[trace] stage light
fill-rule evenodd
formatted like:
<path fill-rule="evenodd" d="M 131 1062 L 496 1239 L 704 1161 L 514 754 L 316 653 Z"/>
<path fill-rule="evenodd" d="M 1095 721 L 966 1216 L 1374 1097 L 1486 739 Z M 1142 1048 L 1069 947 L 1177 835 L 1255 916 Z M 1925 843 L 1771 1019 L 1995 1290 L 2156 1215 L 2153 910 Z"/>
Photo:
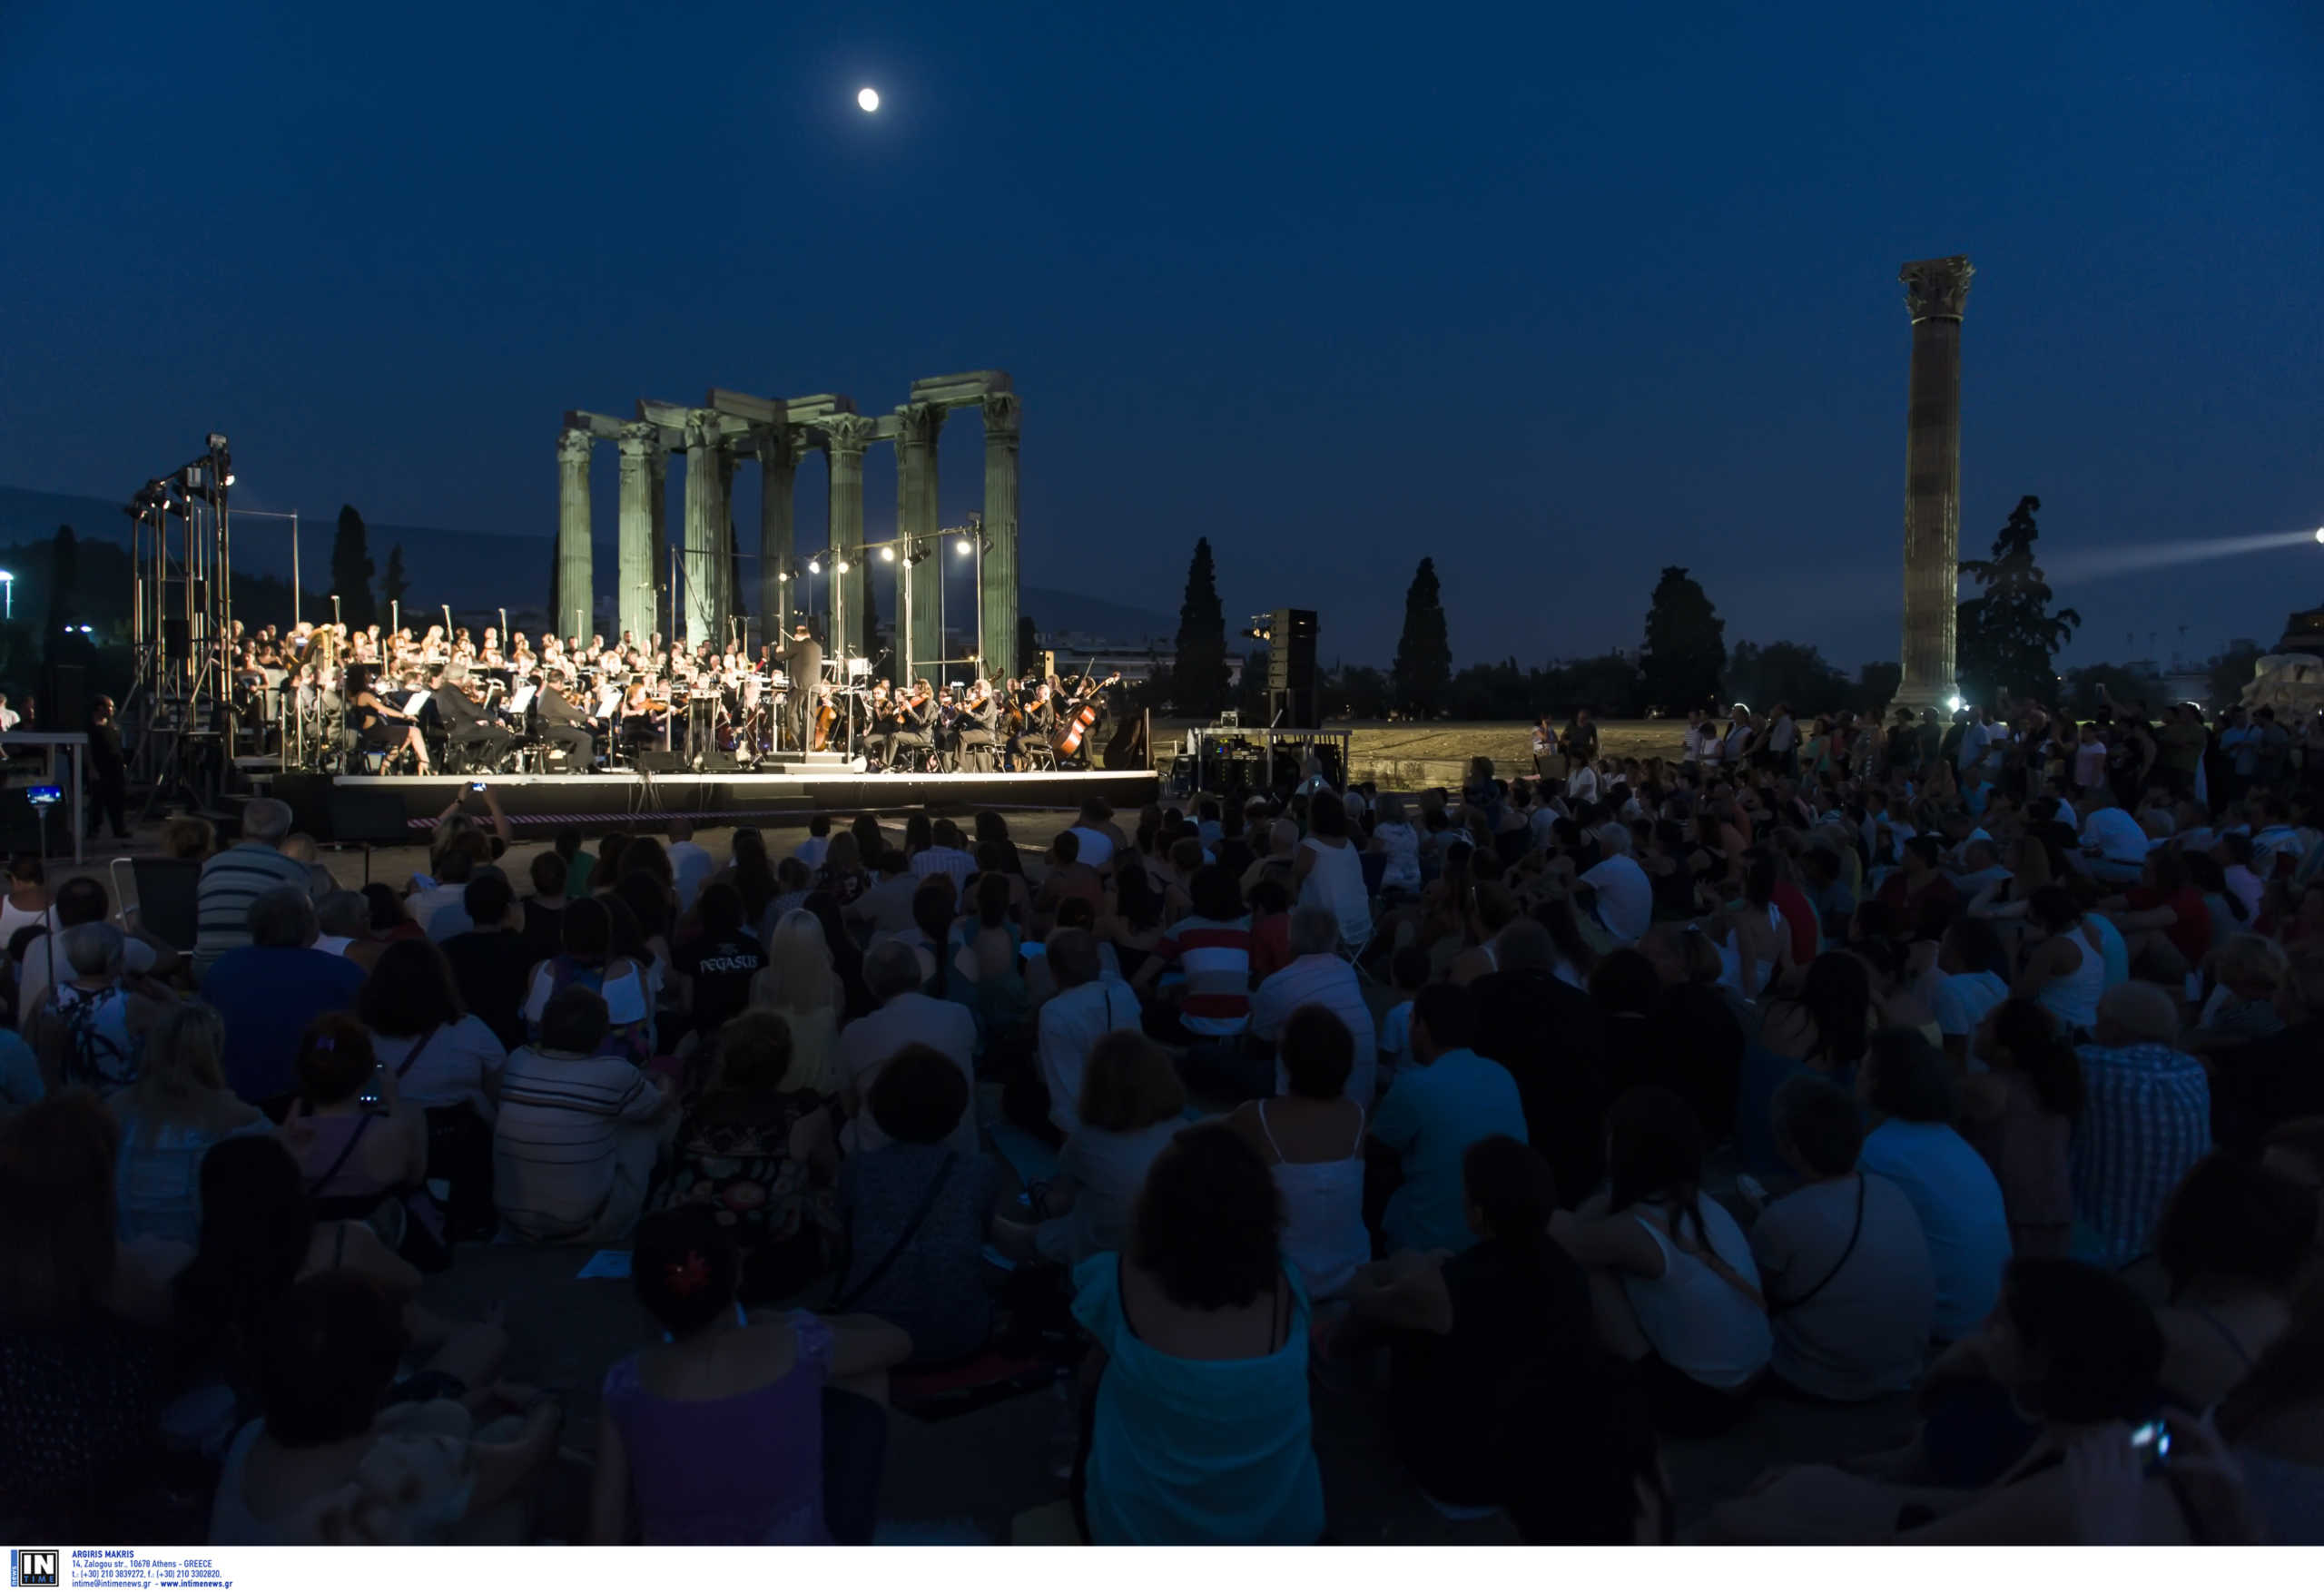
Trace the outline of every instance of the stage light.
<path fill-rule="evenodd" d="M 895 560 L 895 551 L 891 545 L 881 547 L 880 554 L 882 562 L 892 564 Z"/>
<path fill-rule="evenodd" d="M 809 573 L 819 575 L 822 573 L 822 565 L 820 559 L 811 558 L 808 565 Z"/>
<path fill-rule="evenodd" d="M 851 563 L 843 558 L 836 562 L 836 572 L 842 575 L 849 573 L 852 567 Z"/>
<path fill-rule="evenodd" d="M 793 578 L 789 572 L 778 572 L 777 579 L 779 584 L 788 584 Z"/>
<path fill-rule="evenodd" d="M 235 485 L 236 479 L 235 475 L 229 473 L 223 477 L 223 485 L 230 487 Z"/>
<path fill-rule="evenodd" d="M 868 113 L 877 112 L 881 103 L 881 98 L 876 89 L 867 86 L 860 90 L 856 97 L 857 103 L 862 110 Z"/>
<path fill-rule="evenodd" d="M 1963 698 L 1957 693 L 1948 697 L 1948 706 L 1950 711 L 1960 712 L 1965 705 Z"/>
<path fill-rule="evenodd" d="M 962 556 L 970 555 L 975 550 L 975 545 L 969 537 L 964 536 L 960 538 L 956 545 L 956 552 Z M 2324 532 L 2319 532 L 2319 540 L 2324 540 Z"/>
<path fill-rule="evenodd" d="M 2319 544 L 2324 544 L 2324 527 L 2319 527 L 2314 534 L 2315 539 Z"/>

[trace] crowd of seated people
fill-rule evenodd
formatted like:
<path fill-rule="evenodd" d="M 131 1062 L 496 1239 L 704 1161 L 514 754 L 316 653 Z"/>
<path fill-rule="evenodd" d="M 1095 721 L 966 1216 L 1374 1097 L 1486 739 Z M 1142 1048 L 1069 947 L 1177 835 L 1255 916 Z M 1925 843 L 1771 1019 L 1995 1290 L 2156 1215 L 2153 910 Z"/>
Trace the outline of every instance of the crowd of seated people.
<path fill-rule="evenodd" d="M 2034 711 L 1940 728 L 1752 717 L 1738 734 L 1689 732 L 1683 761 L 1543 756 L 1539 778 L 1390 799 L 1363 786 L 1120 815 L 1092 801 L 1043 848 L 1018 847 L 1005 820 L 816 822 L 795 842 L 743 829 L 723 864 L 683 826 L 560 841 L 517 867 L 506 822 L 454 804 L 408 888 L 341 891 L 268 801 L 202 865 L 199 944 L 181 954 L 120 926 L 101 885 L 20 871 L 9 959 L 19 1030 L 0 1046 L 0 1412 L 19 1437 L 0 1471 L 0 1522 L 75 1540 L 822 1542 L 872 1541 L 896 1391 L 1028 1351 L 1057 1371 L 1061 1529 L 1089 1542 L 1300 1543 L 1366 1535 L 1326 1509 L 1315 1402 L 1355 1389 L 1418 1495 L 1449 1516 L 1497 1512 L 1526 1541 L 2315 1541 L 2324 1513 L 2324 849 L 2308 782 L 2203 743 L 2189 766 L 2136 722 L 2098 729 L 2142 750 L 2124 791 L 2083 728 Z M 662 1337 L 605 1366 L 593 1455 L 559 1454 L 560 1397 L 505 1377 L 506 1332 L 426 1309 L 426 1280 L 481 1243 L 618 1250 Z M 1883 1404 L 1913 1424 L 1901 1447 L 1824 1453 L 1724 1499 L 1674 1498 L 1664 1454 L 1802 1408 Z"/>

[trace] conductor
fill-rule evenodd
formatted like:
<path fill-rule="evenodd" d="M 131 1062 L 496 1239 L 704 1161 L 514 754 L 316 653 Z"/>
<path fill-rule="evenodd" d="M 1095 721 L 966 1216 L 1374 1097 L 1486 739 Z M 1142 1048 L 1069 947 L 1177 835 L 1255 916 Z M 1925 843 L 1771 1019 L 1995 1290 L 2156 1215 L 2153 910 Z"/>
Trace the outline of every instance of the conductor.
<path fill-rule="evenodd" d="M 798 624 L 785 654 L 785 671 L 792 684 L 788 705 L 793 746 L 803 750 L 811 745 L 815 717 L 821 693 L 823 651 L 804 622 Z"/>

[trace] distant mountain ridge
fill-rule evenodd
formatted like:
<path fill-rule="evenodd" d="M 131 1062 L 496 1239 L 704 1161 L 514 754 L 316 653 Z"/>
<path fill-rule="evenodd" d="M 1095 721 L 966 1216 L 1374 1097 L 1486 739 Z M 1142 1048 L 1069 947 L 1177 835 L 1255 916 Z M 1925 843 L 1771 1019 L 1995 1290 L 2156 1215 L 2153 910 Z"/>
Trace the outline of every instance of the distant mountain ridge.
<path fill-rule="evenodd" d="M 547 595 L 551 537 L 519 533 L 462 531 L 367 522 L 367 548 L 375 566 L 374 590 L 392 548 L 399 544 L 416 599 L 445 603 L 463 612 L 499 605 L 538 604 Z M 47 540 L 60 525 L 72 524 L 80 537 L 127 545 L 132 525 L 121 504 L 89 496 L 0 486 L 0 546 Z M 1064 628 L 1126 642 L 1176 634 L 1176 620 L 1156 611 L 1053 588 L 1021 586 L 1019 605 L 1043 630 Z M 238 521 L 231 553 L 237 571 L 289 578 L 291 568 L 290 521 L 254 516 Z M 299 538 L 301 584 L 309 593 L 326 593 L 337 510 L 300 519 Z M 616 547 L 609 536 L 600 535 L 594 543 L 596 587 L 601 595 L 614 589 Z"/>

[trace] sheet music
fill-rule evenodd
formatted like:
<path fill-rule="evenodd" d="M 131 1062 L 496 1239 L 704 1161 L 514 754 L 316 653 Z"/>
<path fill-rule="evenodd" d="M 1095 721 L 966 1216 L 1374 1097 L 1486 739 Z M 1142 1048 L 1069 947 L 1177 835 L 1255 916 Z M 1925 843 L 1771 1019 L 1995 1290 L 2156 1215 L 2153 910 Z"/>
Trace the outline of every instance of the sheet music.
<path fill-rule="evenodd" d="M 599 717 L 611 715 L 622 701 L 624 690 L 618 685 L 608 685 L 601 689 L 596 712 Z"/>
<path fill-rule="evenodd" d="M 513 714 L 522 714 L 528 709 L 537 692 L 537 687 L 528 682 L 517 689 L 507 703 L 507 711 Z"/>
<path fill-rule="evenodd" d="M 406 715 L 416 715 L 420 712 L 422 705 L 429 700 L 430 693 L 426 691 L 418 691 L 411 693 L 405 702 L 402 711 Z"/>

